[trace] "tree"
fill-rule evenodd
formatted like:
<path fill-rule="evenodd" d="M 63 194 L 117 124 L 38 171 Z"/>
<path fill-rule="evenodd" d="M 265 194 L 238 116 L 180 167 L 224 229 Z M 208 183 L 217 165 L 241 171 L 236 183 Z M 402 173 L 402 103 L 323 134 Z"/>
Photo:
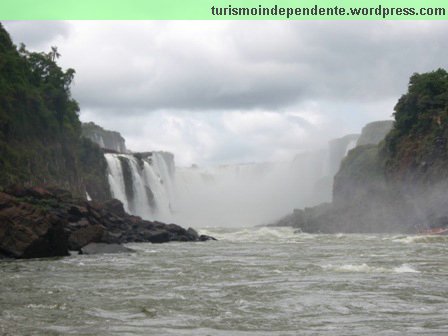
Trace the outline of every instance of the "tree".
<path fill-rule="evenodd" d="M 51 50 L 48 54 L 49 57 L 51 61 L 55 62 L 55 60 L 59 58 L 61 56 L 58 52 L 57 47 L 53 46 L 52 45 Z"/>
<path fill-rule="evenodd" d="M 407 93 L 401 96 L 394 109 L 395 124 L 393 130 L 387 138 L 387 143 L 392 152 L 396 151 L 396 146 L 399 141 L 405 137 L 417 139 L 429 136 L 439 136 L 448 128 L 448 74 L 446 70 L 442 69 L 422 74 L 414 73 L 410 79 Z"/>

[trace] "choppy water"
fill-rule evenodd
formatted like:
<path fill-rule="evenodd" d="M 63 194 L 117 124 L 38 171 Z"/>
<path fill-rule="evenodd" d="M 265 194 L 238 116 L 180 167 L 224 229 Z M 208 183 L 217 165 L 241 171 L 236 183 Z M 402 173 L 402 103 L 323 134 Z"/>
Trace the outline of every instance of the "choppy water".
<path fill-rule="evenodd" d="M 0 335 L 289 335 L 448 335 L 448 237 L 423 237 L 356 235 L 321 235 L 293 234 L 292 230 L 263 228 L 239 231 L 211 230 L 203 233 L 215 235 L 221 241 L 202 243 L 173 243 L 160 245 L 142 244 L 129 244 L 138 252 L 130 254 L 94 256 L 75 256 L 57 259 L 9 261 L 0 261 Z"/>

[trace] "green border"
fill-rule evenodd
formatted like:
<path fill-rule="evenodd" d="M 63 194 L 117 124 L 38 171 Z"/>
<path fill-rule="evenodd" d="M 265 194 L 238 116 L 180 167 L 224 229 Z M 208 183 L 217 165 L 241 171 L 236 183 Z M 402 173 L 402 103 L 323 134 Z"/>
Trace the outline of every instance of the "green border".
<path fill-rule="evenodd" d="M 371 0 L 269 0 L 214 0 L 94 0 L 0 0 L 0 20 L 267 20 L 385 20 L 448 20 L 448 0 L 389 0 L 385 1 Z M 406 15 L 402 10 L 400 15 L 375 15 L 348 15 L 294 15 L 288 18 L 284 15 L 246 16 L 231 15 L 223 16 L 212 15 L 211 7 L 228 8 L 229 4 L 234 7 L 258 8 L 260 5 L 269 8 L 307 8 L 343 8 L 347 13 L 352 8 L 378 8 L 395 9 L 414 8 L 418 11 L 422 8 L 440 8 L 445 10 L 445 15 Z"/>

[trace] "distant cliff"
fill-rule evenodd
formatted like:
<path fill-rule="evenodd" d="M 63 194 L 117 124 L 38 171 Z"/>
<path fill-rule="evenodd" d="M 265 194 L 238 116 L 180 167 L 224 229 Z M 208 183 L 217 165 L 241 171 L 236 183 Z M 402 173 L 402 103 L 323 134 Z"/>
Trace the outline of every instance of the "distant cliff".
<path fill-rule="evenodd" d="M 329 166 L 328 173 L 332 178 L 339 169 L 342 159 L 347 155 L 349 151 L 355 147 L 358 140 L 360 136 L 359 134 L 351 134 L 329 141 L 329 160 L 328 164 Z"/>
<path fill-rule="evenodd" d="M 121 134 L 115 131 L 106 130 L 92 122 L 87 123 L 82 123 L 82 136 L 89 139 L 93 142 L 100 146 L 100 148 L 106 149 L 112 151 L 119 153 L 128 153 L 125 144 L 125 139 L 121 135 Z"/>
<path fill-rule="evenodd" d="M 361 134 L 358 140 L 356 145 L 359 146 L 370 144 L 376 145 L 380 143 L 386 136 L 390 132 L 393 127 L 393 120 L 386 120 L 380 121 L 372 122 L 363 127 Z"/>
<path fill-rule="evenodd" d="M 433 72 L 422 74 L 415 74 L 411 77 L 408 92 L 401 97 L 395 107 L 393 127 L 382 141 L 370 131 L 374 129 L 387 130 L 387 123 L 381 125 L 377 123 L 365 128 L 356 148 L 348 153 L 334 179 L 333 194 L 333 202 L 319 206 L 295 211 L 281 220 L 275 225 L 290 225 L 309 232 L 415 232 L 432 227 L 448 225 L 448 199 L 446 192 L 448 185 L 448 73 L 444 70 L 440 69 Z M 365 144 L 366 142 L 379 142 L 378 144 Z"/>

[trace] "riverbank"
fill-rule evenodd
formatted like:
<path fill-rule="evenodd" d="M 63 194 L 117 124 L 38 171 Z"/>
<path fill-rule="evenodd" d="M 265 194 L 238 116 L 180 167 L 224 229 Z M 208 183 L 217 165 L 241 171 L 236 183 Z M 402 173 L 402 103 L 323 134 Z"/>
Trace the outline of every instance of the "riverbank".
<path fill-rule="evenodd" d="M 193 228 L 185 229 L 175 224 L 167 224 L 155 221 L 151 222 L 126 213 L 121 202 L 115 199 L 101 203 L 73 197 L 68 191 L 56 188 L 44 188 L 40 187 L 26 188 L 13 188 L 0 193 L 0 256 L 15 258 L 30 258 L 64 256 L 69 255 L 69 251 L 80 251 L 85 246 L 91 243 L 122 244 L 132 242 L 140 242 L 163 243 L 173 241 L 201 241 L 214 238 L 206 236 L 200 236 Z"/>

